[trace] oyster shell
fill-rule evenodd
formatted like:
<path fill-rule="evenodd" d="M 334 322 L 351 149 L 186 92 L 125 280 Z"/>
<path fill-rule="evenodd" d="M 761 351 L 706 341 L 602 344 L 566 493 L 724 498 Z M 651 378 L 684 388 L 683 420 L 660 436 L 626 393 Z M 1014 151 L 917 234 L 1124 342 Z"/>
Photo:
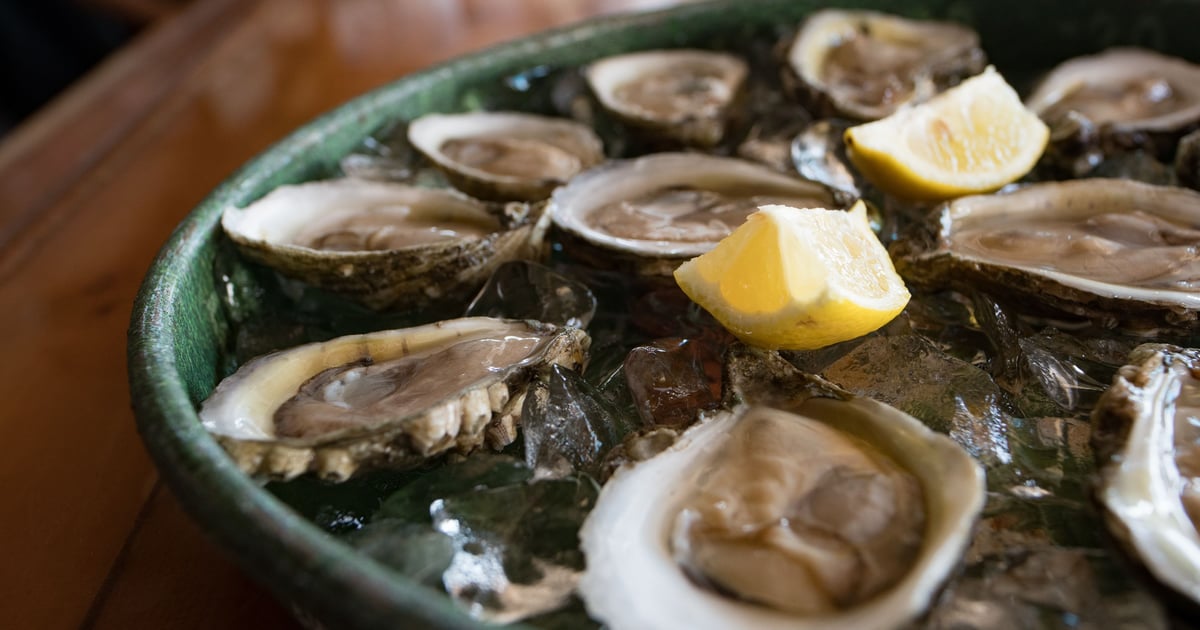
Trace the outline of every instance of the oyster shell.
<path fill-rule="evenodd" d="M 477 290 L 497 266 L 509 260 L 536 257 L 541 254 L 547 219 L 523 204 L 508 204 L 501 213 L 456 192 L 353 179 L 342 179 L 281 186 L 244 208 L 228 207 L 222 215 L 222 228 L 247 258 L 316 287 L 344 295 L 373 309 L 417 307 Z"/>
<path fill-rule="evenodd" d="M 904 103 L 923 100 L 965 78 L 983 70 L 986 60 L 976 32 L 962 25 L 948 22 L 920 21 L 869 11 L 822 10 L 811 15 L 799 30 L 786 54 L 790 74 L 785 75 L 801 99 L 818 117 L 838 115 L 858 120 L 873 120 L 887 116 Z"/>
<path fill-rule="evenodd" d="M 710 147 L 720 142 L 725 130 L 726 120 L 749 71 L 748 64 L 737 56 L 701 50 L 652 50 L 607 57 L 593 63 L 585 69 L 584 75 L 593 93 L 602 106 L 626 123 L 650 133 L 688 145 Z"/>
<path fill-rule="evenodd" d="M 1076 175 L 1084 174 L 1107 154 L 1144 146 L 1162 157 L 1171 155 L 1179 136 L 1200 123 L 1200 66 L 1152 51 L 1135 48 L 1116 48 L 1094 55 L 1074 58 L 1059 65 L 1046 76 L 1026 101 L 1026 105 L 1053 128 L 1051 158 Z"/>
<path fill-rule="evenodd" d="M 550 364 L 579 367 L 590 340 L 577 328 L 561 329 L 541 323 L 480 317 L 450 320 L 419 327 L 348 336 L 301 346 L 254 359 L 220 382 L 200 410 L 201 421 L 246 473 L 284 480 L 309 472 L 335 480 L 345 479 L 361 468 L 374 466 L 409 467 L 450 450 L 469 452 L 486 442 L 496 449 L 513 441 L 526 389 L 535 372 Z"/>
<path fill-rule="evenodd" d="M 1200 470 L 1200 430 L 1194 420 L 1200 413 L 1200 350 L 1148 343 L 1133 350 L 1128 365 L 1121 368 L 1093 410 L 1093 440 L 1101 468 L 1096 495 L 1104 509 L 1106 524 L 1115 538 L 1161 582 L 1194 604 L 1200 604 Z"/>
<path fill-rule="evenodd" d="M 566 253 L 600 267 L 617 268 L 645 276 L 670 276 L 679 264 L 707 251 L 736 228 L 761 204 L 779 203 L 797 207 L 843 207 L 841 199 L 821 184 L 784 175 L 764 166 L 742 160 L 689 153 L 661 153 L 630 160 L 612 161 L 579 175 L 552 195 L 548 211 L 561 235 Z"/>
<path fill-rule="evenodd" d="M 580 535 L 588 566 L 579 587 L 590 614 L 612 628 L 890 628 L 904 625 L 925 610 L 962 557 L 985 499 L 983 470 L 961 447 L 902 412 L 872 400 L 851 396 L 825 380 L 792 371 L 789 392 L 710 416 L 684 433 L 673 446 L 645 461 L 623 466 L 606 484 Z"/>
<path fill-rule="evenodd" d="M 910 282 L 928 288 L 984 289 L 1061 313 L 1094 318 L 1105 326 L 1197 328 L 1200 311 L 1200 194 L 1190 190 L 1115 179 L 1091 179 L 1029 185 L 1003 194 L 963 197 L 941 206 L 930 219 L 931 238 L 906 240 L 893 250 L 899 272 Z"/>
<path fill-rule="evenodd" d="M 409 143 L 441 169 L 456 188 L 480 199 L 534 201 L 546 198 L 553 189 L 581 171 L 601 162 L 604 158 L 602 142 L 590 128 L 569 120 L 515 112 L 476 112 L 457 114 L 429 114 L 416 119 L 408 127 Z"/>

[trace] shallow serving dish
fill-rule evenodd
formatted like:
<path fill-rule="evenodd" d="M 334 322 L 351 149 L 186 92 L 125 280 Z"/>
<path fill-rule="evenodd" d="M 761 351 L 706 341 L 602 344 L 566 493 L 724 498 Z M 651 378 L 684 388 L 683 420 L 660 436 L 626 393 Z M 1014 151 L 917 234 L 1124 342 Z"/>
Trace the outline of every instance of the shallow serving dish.
<path fill-rule="evenodd" d="M 198 422 L 197 407 L 230 368 L 224 358 L 235 327 L 220 304 L 222 287 L 213 270 L 224 244 L 219 225 L 222 208 L 255 200 L 277 186 L 336 174 L 339 160 L 367 136 L 393 119 L 410 120 L 424 113 L 464 111 L 485 103 L 489 109 L 525 109 L 527 97 L 504 80 L 530 68 L 577 66 L 605 55 L 647 48 L 702 47 L 715 38 L 785 34 L 813 9 L 828 5 L 863 7 L 918 17 L 949 18 L 975 26 L 992 63 L 1025 80 L 1065 58 L 1120 44 L 1138 44 L 1195 60 L 1200 58 L 1200 41 L 1194 34 L 1200 19 L 1200 2 L 1103 2 L 1007 3 L 933 0 L 906 2 L 814 2 L 798 0 L 740 0 L 690 5 L 660 12 L 610 17 L 507 44 L 402 79 L 352 101 L 301 128 L 245 166 L 219 187 L 178 227 L 147 274 L 135 307 L 129 335 L 130 382 L 140 432 L 162 475 L 195 519 L 251 573 L 285 601 L 299 603 L 305 613 L 329 627 L 488 627 L 464 614 L 445 596 L 400 578 L 317 527 L 241 472 Z"/>

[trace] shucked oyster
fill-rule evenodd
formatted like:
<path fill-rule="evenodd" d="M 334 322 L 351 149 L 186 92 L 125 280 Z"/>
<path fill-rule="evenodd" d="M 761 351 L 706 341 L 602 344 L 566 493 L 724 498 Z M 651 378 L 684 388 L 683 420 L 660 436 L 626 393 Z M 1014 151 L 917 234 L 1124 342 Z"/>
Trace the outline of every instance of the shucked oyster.
<path fill-rule="evenodd" d="M 1028 107 L 1053 127 L 1054 158 L 1061 162 L 1070 159 L 1079 163 L 1070 168 L 1077 174 L 1083 174 L 1106 154 L 1130 148 L 1146 147 L 1164 156 L 1172 153 L 1178 136 L 1200 124 L 1200 66 L 1152 51 L 1133 48 L 1116 48 L 1096 55 L 1074 58 L 1060 65 L 1048 74 L 1026 101 Z"/>
<path fill-rule="evenodd" d="M 645 276 L 669 276 L 680 263 L 707 251 L 744 222 L 746 217 L 763 204 L 781 204 L 803 208 L 813 207 L 832 208 L 843 205 L 833 192 L 821 184 L 784 175 L 761 165 L 736 159 L 688 153 L 661 153 L 630 160 L 608 162 L 577 177 L 554 193 L 548 211 L 561 234 L 566 253 L 601 267 L 623 268 Z"/>
<path fill-rule="evenodd" d="M 479 199 L 535 201 L 546 198 L 554 188 L 581 171 L 598 163 L 604 159 L 602 142 L 590 128 L 570 120 L 513 112 L 475 112 L 459 114 L 428 114 L 413 121 L 408 127 L 408 137 L 411 144 L 440 168 L 455 187 Z"/>
<path fill-rule="evenodd" d="M 1134 349 L 1128 365 L 1122 367 L 1093 410 L 1094 441 L 1101 466 L 1101 480 L 1096 493 L 1105 510 L 1106 522 L 1114 537 L 1160 581 L 1195 604 L 1200 604 L 1200 461 L 1200 429 L 1195 422 L 1200 413 L 1200 350 L 1148 344 Z"/>
<path fill-rule="evenodd" d="M 497 266 L 509 260 L 538 256 L 546 227 L 541 215 L 529 216 L 530 208 L 522 204 L 509 204 L 502 212 L 494 212 L 481 203 L 451 191 L 411 187 L 399 184 L 346 179 L 282 186 L 244 208 L 227 208 L 222 215 L 222 227 L 246 257 L 314 286 L 344 295 L 374 309 L 415 307 L 477 290 Z"/>
<path fill-rule="evenodd" d="M 943 205 L 930 221 L 934 235 L 931 241 L 910 240 L 896 248 L 897 270 L 910 282 L 934 288 L 949 286 L 965 290 L 988 289 L 999 295 L 1018 296 L 1025 304 L 1096 319 L 1106 326 L 1124 325 L 1140 328 L 1167 325 L 1191 330 L 1200 323 L 1200 194 L 1187 189 L 1149 185 L 1126 180 L 1090 179 L 1030 185 L 1006 194 L 963 197 Z"/>
<path fill-rule="evenodd" d="M 720 412 L 688 430 L 671 448 L 642 462 L 621 469 L 607 482 L 580 535 L 588 566 L 579 587 L 590 614 L 613 629 L 794 628 L 872 629 L 901 627 L 926 609 L 959 561 L 984 501 L 983 470 L 962 448 L 896 409 L 868 399 L 851 396 L 819 378 L 796 373 L 790 376 L 794 395 L 770 400 L 770 404 Z"/>
<path fill-rule="evenodd" d="M 549 364 L 579 367 L 589 341 L 584 332 L 530 322 L 479 317 L 451 320 L 414 328 L 347 336 L 294 348 L 250 360 L 218 385 L 198 414 L 205 428 L 215 435 L 240 467 L 248 473 L 286 480 L 309 471 L 330 479 L 344 479 L 363 466 L 408 467 L 452 449 L 465 453 L 487 442 L 496 449 L 512 441 L 528 383 L 535 373 Z"/>
<path fill-rule="evenodd" d="M 904 103 L 924 100 L 939 91 L 983 70 L 986 60 L 974 31 L 962 25 L 947 22 L 917 21 L 870 11 L 821 10 L 811 15 L 796 35 L 787 54 L 788 64 L 799 95 L 818 116 L 836 115 L 861 120 L 873 120 L 887 116 Z"/>
<path fill-rule="evenodd" d="M 673 139 L 683 144 L 708 147 L 717 144 L 723 135 L 727 116 L 748 73 L 747 63 L 733 55 L 699 50 L 654 50 L 608 57 L 591 64 L 585 71 L 585 76 L 600 104 L 626 122 L 651 134 Z"/>

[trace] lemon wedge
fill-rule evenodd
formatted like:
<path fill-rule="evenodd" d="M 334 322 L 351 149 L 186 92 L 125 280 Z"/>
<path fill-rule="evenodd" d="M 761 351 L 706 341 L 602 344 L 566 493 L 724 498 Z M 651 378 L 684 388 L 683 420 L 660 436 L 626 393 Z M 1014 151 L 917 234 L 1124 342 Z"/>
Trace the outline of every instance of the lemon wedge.
<path fill-rule="evenodd" d="M 727 329 L 747 344 L 774 349 L 815 349 L 864 335 L 886 324 L 905 308 L 910 296 L 881 242 L 870 229 L 864 204 L 860 201 L 851 210 L 801 209 L 776 205 L 761 206 L 747 221 L 708 252 L 679 266 L 674 273 L 677 283 L 690 298 L 713 315 Z"/>
<path fill-rule="evenodd" d="M 848 129 L 845 138 L 851 160 L 866 177 L 886 193 L 911 200 L 932 201 L 995 190 L 1018 179 L 1032 169 L 1046 147 L 1050 131 L 1036 114 L 1026 109 L 1015 91 L 990 65 L 983 73 L 967 80 L 922 104 L 900 109 L 888 117 Z"/>

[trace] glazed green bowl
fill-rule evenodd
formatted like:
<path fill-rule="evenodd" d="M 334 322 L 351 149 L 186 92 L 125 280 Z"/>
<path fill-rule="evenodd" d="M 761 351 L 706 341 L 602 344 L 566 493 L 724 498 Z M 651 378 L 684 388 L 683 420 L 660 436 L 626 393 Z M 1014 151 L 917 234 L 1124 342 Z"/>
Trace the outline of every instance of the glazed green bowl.
<path fill-rule="evenodd" d="M 329 627 L 485 627 L 457 609 L 445 595 L 400 578 L 323 531 L 238 470 L 198 421 L 197 407 L 230 368 L 224 358 L 234 328 L 221 304 L 221 287 L 213 268 L 224 242 L 218 222 L 223 207 L 251 202 L 277 186 L 334 175 L 340 159 L 372 132 L 395 119 L 409 120 L 421 114 L 479 108 L 527 108 L 523 94 L 508 87 L 504 79 L 531 68 L 575 66 L 609 54 L 655 47 L 704 47 L 714 40 L 783 36 L 808 13 L 827 4 L 872 8 L 905 15 L 954 19 L 975 26 L 991 61 L 1010 75 L 1030 77 L 1066 58 L 1121 44 L 1141 45 L 1193 59 L 1200 59 L 1200 5 L 1194 2 L 1011 1 L 929 0 L 819 3 L 807 0 L 738 0 L 727 2 L 692 4 L 665 11 L 609 17 L 513 42 L 404 78 L 358 98 L 300 128 L 229 178 L 186 218 L 164 246 L 145 279 L 133 312 L 128 345 L 132 397 L 140 432 L 163 477 L 194 518 L 250 573 L 286 602 L 299 603 L 304 612 Z"/>

